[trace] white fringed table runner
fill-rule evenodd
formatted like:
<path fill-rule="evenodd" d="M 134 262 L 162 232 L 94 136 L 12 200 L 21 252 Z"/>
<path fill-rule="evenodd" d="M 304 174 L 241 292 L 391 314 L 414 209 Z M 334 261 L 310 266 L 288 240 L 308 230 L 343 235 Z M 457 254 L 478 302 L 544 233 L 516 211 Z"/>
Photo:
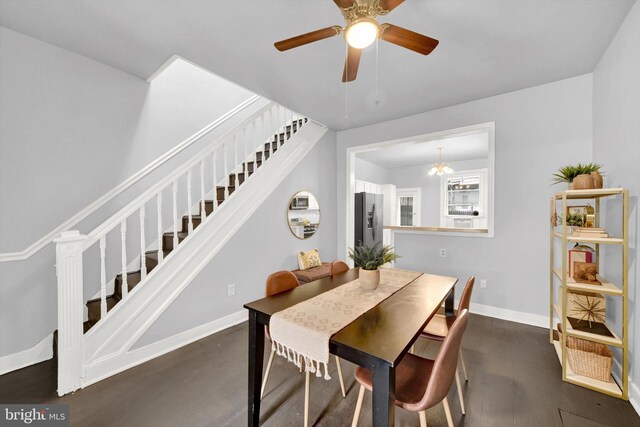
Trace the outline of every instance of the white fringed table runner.
<path fill-rule="evenodd" d="M 377 289 L 373 290 L 362 289 L 358 280 L 352 281 L 274 314 L 270 320 L 270 333 L 274 351 L 299 367 L 304 360 L 305 370 L 322 377 L 320 365 L 324 365 L 324 379 L 330 379 L 327 368 L 329 357 L 329 341 L 332 335 L 336 333 L 375 306 L 422 275 L 422 273 L 398 269 L 380 269 L 380 283 Z"/>

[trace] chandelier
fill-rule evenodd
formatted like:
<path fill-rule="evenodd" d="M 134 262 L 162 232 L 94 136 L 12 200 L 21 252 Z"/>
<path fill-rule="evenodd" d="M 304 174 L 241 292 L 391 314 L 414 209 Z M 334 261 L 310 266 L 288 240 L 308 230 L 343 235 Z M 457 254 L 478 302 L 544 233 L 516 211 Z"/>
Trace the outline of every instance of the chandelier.
<path fill-rule="evenodd" d="M 428 175 L 438 175 L 449 174 L 453 172 L 453 170 L 448 163 L 442 160 L 442 151 L 443 147 L 438 147 L 439 153 L 439 161 L 433 164 L 432 168 L 428 171 Z"/>

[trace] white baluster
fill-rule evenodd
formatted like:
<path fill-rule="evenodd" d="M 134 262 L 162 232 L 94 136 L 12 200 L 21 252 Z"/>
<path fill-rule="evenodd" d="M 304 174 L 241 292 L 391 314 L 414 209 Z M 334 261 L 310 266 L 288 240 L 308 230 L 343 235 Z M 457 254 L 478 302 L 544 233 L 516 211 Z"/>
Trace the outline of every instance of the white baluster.
<path fill-rule="evenodd" d="M 188 234 L 191 234 L 193 232 L 192 211 L 192 169 L 190 168 L 187 172 L 187 193 L 188 215 Z"/>
<path fill-rule="evenodd" d="M 237 138 L 237 134 L 234 134 L 232 138 L 232 142 L 234 154 L 234 163 L 233 170 L 235 174 L 235 179 L 234 183 L 237 188 L 238 186 L 238 178 L 237 174 L 238 164 L 238 155 Z"/>
<path fill-rule="evenodd" d="M 228 164 L 227 141 L 223 141 L 223 145 L 224 173 L 223 183 L 224 189 L 224 198 L 225 202 L 229 197 L 228 182 Z"/>
<path fill-rule="evenodd" d="M 258 152 L 256 149 L 256 136 L 258 133 L 258 127 L 257 123 L 259 118 L 255 117 L 251 123 L 251 151 L 253 158 L 253 174 L 258 170 Z"/>
<path fill-rule="evenodd" d="M 146 253 L 145 230 L 145 205 L 142 205 L 140 209 L 139 215 L 140 219 L 140 236 L 141 258 L 141 280 L 145 279 L 147 274 L 146 259 Z"/>
<path fill-rule="evenodd" d="M 121 286 L 122 297 L 123 299 L 127 297 L 128 293 L 127 270 L 126 243 L 126 217 L 121 223 L 121 229 L 120 227 L 121 235 L 121 259 L 122 263 L 121 282 L 122 288 Z"/>
<path fill-rule="evenodd" d="M 157 223 L 158 245 L 158 251 L 157 255 L 158 259 L 158 264 L 163 261 L 163 239 L 162 216 L 162 192 L 159 192 L 156 199 L 157 205 Z"/>
<path fill-rule="evenodd" d="M 200 178 L 201 200 L 200 207 L 201 213 L 200 211 L 201 219 L 201 223 L 206 219 L 205 200 L 205 194 L 204 171 L 204 160 L 200 160 Z"/>
<path fill-rule="evenodd" d="M 276 121 L 276 139 L 279 149 L 282 145 L 282 143 L 280 140 L 280 124 L 282 123 L 281 112 L 281 106 L 277 104 L 276 109 L 276 116 L 277 114 Z"/>
<path fill-rule="evenodd" d="M 277 139 L 274 141 L 273 134 L 274 136 L 273 131 L 275 130 L 277 136 L 277 125 L 276 108 L 278 107 L 272 106 L 270 109 L 270 129 L 272 132 L 271 137 L 271 141 L 276 143 L 276 148 L 279 148 L 279 145 Z"/>
<path fill-rule="evenodd" d="M 286 117 L 285 124 L 285 131 L 286 129 L 287 123 L 289 122 L 291 127 L 290 131 L 286 137 L 288 141 L 291 138 L 292 134 L 293 127 L 292 124 L 292 115 L 291 110 L 287 109 L 285 111 L 285 119 Z M 287 118 L 288 116 L 288 120 Z"/>
<path fill-rule="evenodd" d="M 107 313 L 106 290 L 106 268 L 105 264 L 106 250 L 106 236 L 102 236 L 99 243 L 100 251 L 100 256 L 101 264 L 100 271 L 101 276 L 100 297 L 101 301 L 100 318 L 103 320 Z"/>
<path fill-rule="evenodd" d="M 178 243 L 178 234 L 177 236 L 178 231 L 177 227 L 178 227 L 177 201 L 177 180 L 173 182 L 172 192 L 173 194 L 173 250 L 177 249 Z"/>
<path fill-rule="evenodd" d="M 262 152 L 262 159 L 263 163 L 266 159 L 266 155 L 268 151 L 271 156 L 271 143 L 266 150 L 264 149 L 265 141 L 267 138 L 267 131 L 266 112 L 262 112 L 260 115 L 260 145 Z"/>
<path fill-rule="evenodd" d="M 244 178 L 245 182 L 247 180 L 249 176 L 248 169 L 248 156 L 247 141 L 247 137 L 246 126 L 244 126 L 242 130 L 242 135 L 244 151 Z"/>
<path fill-rule="evenodd" d="M 213 213 L 218 208 L 217 185 L 217 151 L 212 152 L 212 165 L 213 171 L 212 169 L 213 181 Z"/>

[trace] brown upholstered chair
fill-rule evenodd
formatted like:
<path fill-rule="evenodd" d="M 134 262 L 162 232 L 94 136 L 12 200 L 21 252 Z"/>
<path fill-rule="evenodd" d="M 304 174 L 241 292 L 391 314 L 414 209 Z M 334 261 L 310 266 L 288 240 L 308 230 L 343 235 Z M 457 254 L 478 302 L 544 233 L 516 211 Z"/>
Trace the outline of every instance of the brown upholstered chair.
<path fill-rule="evenodd" d="M 289 271 L 279 271 L 272 274 L 267 278 L 265 296 L 272 296 L 293 289 L 300 285 L 296 275 Z M 309 398 L 309 383 L 310 377 L 309 372 L 306 372 L 305 385 L 305 393 L 304 426 L 308 426 Z M 264 393 L 272 364 L 274 358 L 275 352 L 272 347 L 268 361 L 262 385 L 261 394 L 261 400 Z M 335 357 L 342 396 L 346 398 L 346 395 L 339 358 L 336 355 Z M 267 338 L 271 341 L 269 326 L 265 326 L 265 333 Z"/>
<path fill-rule="evenodd" d="M 456 319 L 457 313 L 453 316 L 445 316 L 437 313 L 429 322 L 421 334 L 421 337 L 432 340 L 439 341 L 443 341 L 448 334 L 451 326 Z M 472 275 L 468 280 L 459 301 L 457 312 L 458 313 L 469 309 L 475 279 Z M 460 379 L 459 372 L 456 368 L 455 375 L 457 390 L 460 401 L 462 413 L 466 414 Z M 461 347 L 459 351 L 459 356 L 463 369 L 465 380 L 469 381 Z"/>
<path fill-rule="evenodd" d="M 468 320 L 468 310 L 463 310 L 457 317 L 437 354 L 435 360 L 427 359 L 411 353 L 407 353 L 395 369 L 395 404 L 401 408 L 419 413 L 421 427 L 427 427 L 426 410 L 442 402 L 449 427 L 453 427 L 453 423 L 447 397 L 455 376 L 460 345 Z M 355 374 L 356 380 L 361 384 L 353 420 L 352 427 L 357 425 L 365 389 L 372 390 L 373 384 L 371 370 L 362 367 L 358 367 Z"/>
<path fill-rule="evenodd" d="M 349 266 L 344 262 L 340 260 L 337 260 L 331 263 L 330 274 L 332 277 L 333 275 L 345 272 L 349 270 Z"/>

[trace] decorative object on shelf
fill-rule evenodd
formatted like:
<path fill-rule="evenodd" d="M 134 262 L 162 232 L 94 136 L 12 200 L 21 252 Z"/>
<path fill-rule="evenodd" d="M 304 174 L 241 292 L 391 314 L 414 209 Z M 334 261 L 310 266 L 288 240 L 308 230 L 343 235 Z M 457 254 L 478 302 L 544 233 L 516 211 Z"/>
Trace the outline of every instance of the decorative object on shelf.
<path fill-rule="evenodd" d="M 595 260 L 594 255 L 594 251 L 589 246 L 581 245 L 576 245 L 572 249 L 568 251 L 568 276 L 572 278 L 573 274 L 574 264 L 577 262 L 590 263 Z"/>
<path fill-rule="evenodd" d="M 590 173 L 590 174 L 593 180 L 594 188 L 597 189 L 602 189 L 603 187 L 603 178 L 602 174 L 598 171 L 594 171 Z"/>
<path fill-rule="evenodd" d="M 353 249 L 349 248 L 348 255 L 353 260 L 356 267 L 360 267 L 359 274 L 359 278 L 362 288 L 370 290 L 376 289 L 379 283 L 380 275 L 378 268 L 387 263 L 392 262 L 400 257 L 394 253 L 392 246 L 385 246 L 378 243 L 373 246 L 369 246 L 361 244 Z"/>
<path fill-rule="evenodd" d="M 578 165 L 569 165 L 561 167 L 558 172 L 553 174 L 552 180 L 554 184 L 565 182 L 569 184 L 569 189 L 576 189 L 574 183 L 574 179 L 580 175 L 586 174 L 590 176 L 591 172 L 599 172 L 602 166 L 597 163 L 592 163 L 584 164 L 578 163 Z M 590 187 L 585 188 L 593 188 L 593 178 L 589 177 L 590 183 Z M 585 178 L 581 178 L 582 181 Z"/>
<path fill-rule="evenodd" d="M 595 209 L 589 203 L 586 208 L 587 213 L 586 218 L 586 222 L 583 226 L 590 227 L 594 227 L 595 225 Z"/>
<path fill-rule="evenodd" d="M 613 355 L 609 347 L 603 344 L 578 338 L 567 336 L 567 359 L 572 370 L 578 374 L 601 381 L 608 382 L 610 377 L 613 358 Z M 562 340 L 561 333 L 562 335 L 561 324 L 557 325 L 560 338 Z"/>
<path fill-rule="evenodd" d="M 585 225 L 587 218 L 587 205 L 583 206 L 567 206 L 566 210 L 567 220 L 567 225 L 581 227 Z"/>
<path fill-rule="evenodd" d="M 597 285 L 601 285 L 601 282 L 597 279 L 598 273 L 598 268 L 597 264 L 590 262 L 574 262 L 573 270 L 574 270 L 573 278 L 576 282 L 580 283 L 584 283 Z"/>
<path fill-rule="evenodd" d="M 594 189 L 593 179 L 590 174 L 580 174 L 575 177 L 572 182 L 572 190 L 579 190 Z"/>
<path fill-rule="evenodd" d="M 439 161 L 433 164 L 432 168 L 428 172 L 429 177 L 436 174 L 440 176 L 444 174 L 449 174 L 453 172 L 453 170 L 450 165 L 442 160 L 442 153 L 443 147 L 438 147 L 439 153 Z"/>
<path fill-rule="evenodd" d="M 600 294 L 585 292 L 567 292 L 567 317 L 577 319 L 578 321 L 585 320 L 589 323 L 589 327 L 592 328 L 592 322 L 597 322 L 602 323 L 605 321 L 606 311 L 606 299 Z"/>
<path fill-rule="evenodd" d="M 604 228 L 598 227 L 574 227 L 573 229 L 572 236 L 578 237 L 595 238 L 608 238 L 609 235 Z"/>

